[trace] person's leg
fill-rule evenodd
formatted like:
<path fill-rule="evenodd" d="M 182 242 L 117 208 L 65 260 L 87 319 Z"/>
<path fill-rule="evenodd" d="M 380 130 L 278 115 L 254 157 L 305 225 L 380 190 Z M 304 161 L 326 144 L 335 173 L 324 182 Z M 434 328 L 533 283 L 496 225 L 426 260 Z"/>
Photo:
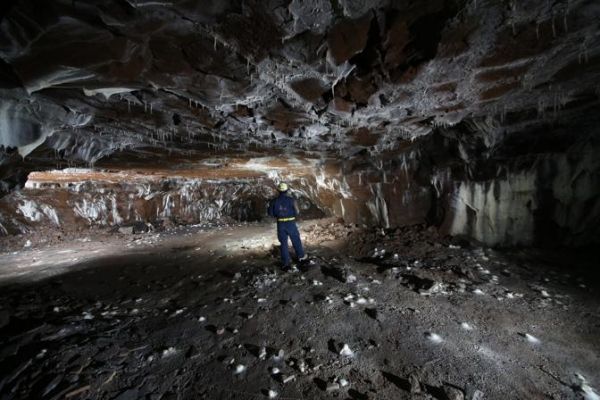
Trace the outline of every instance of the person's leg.
<path fill-rule="evenodd" d="M 280 243 L 280 250 L 282 262 L 284 266 L 289 266 L 291 263 L 288 246 L 288 235 L 284 226 L 279 222 L 277 226 L 277 231 L 278 239 Z"/>
<path fill-rule="evenodd" d="M 297 226 L 295 222 L 291 222 L 288 231 L 293 246 L 298 259 L 304 259 L 305 255 L 300 236 Z"/>

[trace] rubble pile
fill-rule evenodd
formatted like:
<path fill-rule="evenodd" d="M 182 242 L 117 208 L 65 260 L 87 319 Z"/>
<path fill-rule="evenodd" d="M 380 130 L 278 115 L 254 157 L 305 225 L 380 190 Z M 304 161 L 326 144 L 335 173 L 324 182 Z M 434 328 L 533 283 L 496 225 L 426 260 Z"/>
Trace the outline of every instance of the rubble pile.
<path fill-rule="evenodd" d="M 2 398 L 86 399 L 264 398 L 439 399 L 574 398 L 593 395 L 600 382 L 597 372 L 599 345 L 597 337 L 600 319 L 593 295 L 598 288 L 578 268 L 558 268 L 523 252 L 504 253 L 481 247 L 453 245 L 420 227 L 395 231 L 368 231 L 329 222 L 317 227 L 307 226 L 305 232 L 327 239 L 362 237 L 362 247 L 354 254 L 341 249 L 309 247 L 310 260 L 290 272 L 279 271 L 276 257 L 267 252 L 228 254 L 210 244 L 252 233 L 255 237 L 272 234 L 272 226 L 232 227 L 163 238 L 155 245 L 142 245 L 138 250 L 85 262 L 80 268 L 23 286 L 5 283 L 0 296 L 0 368 L 5 372 L 0 382 Z"/>

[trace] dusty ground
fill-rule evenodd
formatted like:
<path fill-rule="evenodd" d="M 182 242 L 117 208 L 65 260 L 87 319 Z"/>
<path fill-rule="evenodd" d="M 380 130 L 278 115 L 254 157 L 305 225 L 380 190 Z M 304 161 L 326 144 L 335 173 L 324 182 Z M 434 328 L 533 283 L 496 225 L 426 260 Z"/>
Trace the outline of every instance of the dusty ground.
<path fill-rule="evenodd" d="M 592 388 L 600 388 L 600 299 L 597 275 L 583 273 L 596 264 L 523 252 L 502 253 L 475 247 L 458 247 L 421 227 L 394 231 L 364 230 L 327 221 L 303 223 L 303 231 L 312 259 L 297 272 L 283 273 L 276 269 L 274 226 L 261 224 L 205 228 L 181 228 L 169 232 L 140 235 L 105 234 L 39 245 L 0 255 L 0 372 L 0 398 L 89 399 L 246 399 L 274 397 L 281 399 L 559 399 L 596 398 Z"/>

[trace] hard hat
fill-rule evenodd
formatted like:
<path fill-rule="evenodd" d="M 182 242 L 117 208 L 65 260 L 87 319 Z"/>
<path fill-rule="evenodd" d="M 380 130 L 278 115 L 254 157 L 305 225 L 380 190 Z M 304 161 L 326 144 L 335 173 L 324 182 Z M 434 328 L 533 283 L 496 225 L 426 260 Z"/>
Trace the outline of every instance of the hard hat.
<path fill-rule="evenodd" d="M 281 192 L 286 192 L 289 188 L 287 184 L 283 182 L 281 182 L 277 187 L 278 191 Z"/>

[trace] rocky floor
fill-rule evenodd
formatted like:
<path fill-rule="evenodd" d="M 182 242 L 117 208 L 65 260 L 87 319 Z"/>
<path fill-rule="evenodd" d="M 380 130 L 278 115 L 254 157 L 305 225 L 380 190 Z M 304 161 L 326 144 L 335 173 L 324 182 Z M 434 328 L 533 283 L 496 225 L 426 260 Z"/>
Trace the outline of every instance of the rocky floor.
<path fill-rule="evenodd" d="M 600 299 L 593 261 L 515 251 L 503 253 L 446 240 L 421 227 L 399 230 L 366 230 L 325 220 L 305 222 L 301 228 L 312 259 L 291 273 L 277 270 L 273 225 L 257 224 L 241 226 L 180 228 L 168 232 L 139 235 L 106 234 L 47 244 L 0 254 L 0 399 L 245 399 L 264 398 L 293 399 L 598 399 L 594 388 L 600 388 Z"/>

